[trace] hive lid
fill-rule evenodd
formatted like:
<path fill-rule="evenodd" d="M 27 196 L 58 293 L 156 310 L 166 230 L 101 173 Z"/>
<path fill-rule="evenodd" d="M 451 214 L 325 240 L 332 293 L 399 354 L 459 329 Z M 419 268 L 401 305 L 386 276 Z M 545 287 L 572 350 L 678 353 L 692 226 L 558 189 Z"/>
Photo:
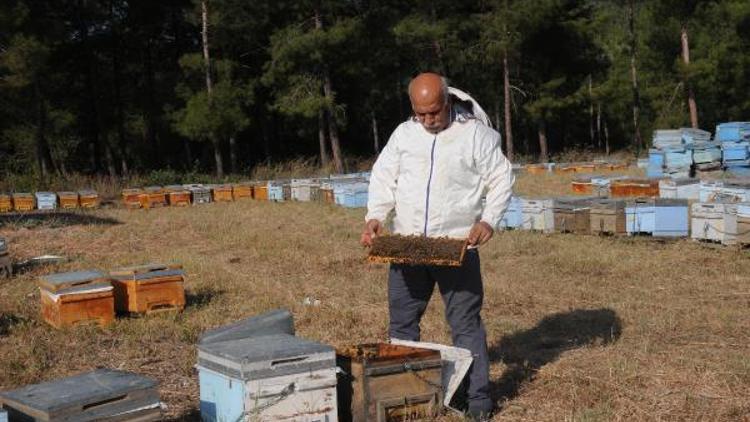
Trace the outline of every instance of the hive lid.
<path fill-rule="evenodd" d="M 164 190 L 164 188 L 160 186 L 149 186 L 144 188 L 145 192 L 150 193 L 162 193 Z"/>
<path fill-rule="evenodd" d="M 184 277 L 184 272 L 181 267 L 181 265 L 175 264 L 171 267 L 169 266 L 153 265 L 147 265 L 136 267 L 117 269 L 110 272 L 110 275 L 115 279 L 124 281 L 131 280 L 138 281 L 159 278 L 173 277 L 180 278 Z"/>
<path fill-rule="evenodd" d="M 77 192 L 69 191 L 60 191 L 62 192 L 58 192 L 57 195 L 62 197 L 65 196 L 78 196 L 78 194 Z"/>
<path fill-rule="evenodd" d="M 13 196 L 15 198 L 32 198 L 32 194 L 28 193 L 14 193 Z"/>
<path fill-rule="evenodd" d="M 55 196 L 55 193 L 46 191 L 43 191 L 39 192 L 35 192 L 35 194 L 37 197 L 48 196 Z"/>
<path fill-rule="evenodd" d="M 246 380 L 308 372 L 315 370 L 335 367 L 334 347 L 286 334 L 275 334 L 266 336 L 253 337 L 214 343 L 198 344 L 198 365 L 230 376 Z"/>
<path fill-rule="evenodd" d="M 295 335 L 293 317 L 289 311 L 285 309 L 278 309 L 266 313 L 241 320 L 232 324 L 206 331 L 199 337 L 199 344 L 207 344 L 260 336 L 279 334 Z"/>
<path fill-rule="evenodd" d="M 137 194 L 143 193 L 143 190 L 139 188 L 127 188 L 122 190 L 122 194 L 124 195 L 128 195 Z"/>
<path fill-rule="evenodd" d="M 159 402 L 157 382 L 149 378 L 127 372 L 108 369 L 98 369 L 94 371 L 49 382 L 31 385 L 15 390 L 0 393 L 0 399 L 5 407 L 12 407 L 38 420 L 92 420 L 118 414 Z"/>
<path fill-rule="evenodd" d="M 78 192 L 80 196 L 98 196 L 98 194 L 95 190 L 89 189 L 83 189 Z"/>
<path fill-rule="evenodd" d="M 683 207 L 688 208 L 688 199 L 672 198 L 655 198 L 655 206 L 660 207 Z"/>
<path fill-rule="evenodd" d="M 109 284 L 109 278 L 105 273 L 95 270 L 87 270 L 83 271 L 79 271 L 62 273 L 50 274 L 41 277 L 37 280 L 37 284 L 44 289 L 54 292 L 75 287 L 90 286 L 102 284 Z"/>

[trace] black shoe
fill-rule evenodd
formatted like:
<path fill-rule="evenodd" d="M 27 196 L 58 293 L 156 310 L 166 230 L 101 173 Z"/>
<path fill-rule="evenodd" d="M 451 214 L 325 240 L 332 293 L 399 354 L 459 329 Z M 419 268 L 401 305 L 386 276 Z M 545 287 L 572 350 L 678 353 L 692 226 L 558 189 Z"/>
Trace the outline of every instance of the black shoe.
<path fill-rule="evenodd" d="M 490 412 L 483 410 L 474 410 L 470 409 L 465 413 L 465 417 L 470 421 L 475 422 L 486 422 L 490 421 L 492 416 L 492 412 Z"/>

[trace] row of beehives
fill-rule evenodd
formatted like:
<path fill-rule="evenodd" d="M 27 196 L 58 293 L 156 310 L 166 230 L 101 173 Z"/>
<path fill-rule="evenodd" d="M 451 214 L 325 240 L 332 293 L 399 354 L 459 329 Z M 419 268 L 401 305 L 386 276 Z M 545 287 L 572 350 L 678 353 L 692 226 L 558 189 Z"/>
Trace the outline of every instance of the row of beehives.
<path fill-rule="evenodd" d="M 688 199 L 660 198 L 638 198 L 629 200 L 582 197 L 573 197 L 549 199 L 529 199 L 514 197 L 500 224 L 502 228 L 540 231 L 548 233 L 553 232 L 565 232 L 583 234 L 597 234 L 628 235 L 645 234 L 657 237 L 690 237 L 696 240 L 719 242 L 726 245 L 741 244 L 750 244 L 750 202 L 737 203 L 717 202 L 697 202 L 690 205 Z"/>
<path fill-rule="evenodd" d="M 439 345 L 400 341 L 365 344 L 335 350 L 332 346 L 296 337 L 292 315 L 287 310 L 277 310 L 202 333 L 197 345 L 197 365 L 200 393 L 200 412 L 202 421 L 402 421 L 431 420 L 447 406 L 471 365 L 471 353 L 467 350 Z M 160 420 L 161 408 L 156 381 L 134 374 L 106 369 L 100 369 L 93 372 L 0 393 L 0 403 L 12 420 L 43 420 L 47 421 L 92 420 L 110 421 L 133 420 L 145 421 Z"/>
<path fill-rule="evenodd" d="M 356 173 L 356 174 L 332 176 L 320 179 L 294 179 L 286 181 L 277 180 L 271 181 L 216 185 L 175 185 L 163 187 L 155 186 L 123 190 L 122 195 L 123 204 L 129 209 L 151 208 L 167 206 L 184 206 L 217 202 L 230 202 L 243 199 L 280 202 L 291 201 L 331 203 L 350 208 L 365 207 L 367 203 L 368 181 L 369 173 Z"/>
<path fill-rule="evenodd" d="M 98 208 L 100 204 L 100 199 L 96 191 L 90 190 L 83 190 L 76 192 L 35 192 L 34 194 L 28 193 L 16 193 L 10 194 L 0 193 L 0 212 L 8 212 L 12 211 L 23 212 L 27 212 L 35 210 L 53 210 L 59 208 L 64 209 L 93 208 Z"/>
<path fill-rule="evenodd" d="M 634 197 L 655 197 L 699 200 L 703 202 L 715 201 L 722 202 L 743 202 L 750 201 L 750 179 L 731 178 L 712 180 L 702 180 L 695 178 L 642 179 L 623 176 L 594 176 L 590 177 L 578 177 L 571 182 L 572 191 L 576 194 L 603 197 L 625 198 Z"/>
<path fill-rule="evenodd" d="M 561 173 L 561 174 L 578 173 L 591 173 L 599 171 L 614 171 L 628 169 L 628 163 L 623 161 L 614 161 L 598 160 L 600 161 L 572 163 L 554 163 L 526 164 L 523 168 L 527 173 L 532 174 Z"/>
<path fill-rule="evenodd" d="M 180 265 L 149 264 L 122 268 L 106 272 L 91 270 L 46 275 L 38 279 L 41 301 L 41 311 L 43 319 L 52 326 L 59 328 L 85 323 L 95 323 L 103 326 L 113 322 L 116 313 L 127 314 L 146 314 L 171 310 L 181 310 L 185 307 L 184 274 Z"/>

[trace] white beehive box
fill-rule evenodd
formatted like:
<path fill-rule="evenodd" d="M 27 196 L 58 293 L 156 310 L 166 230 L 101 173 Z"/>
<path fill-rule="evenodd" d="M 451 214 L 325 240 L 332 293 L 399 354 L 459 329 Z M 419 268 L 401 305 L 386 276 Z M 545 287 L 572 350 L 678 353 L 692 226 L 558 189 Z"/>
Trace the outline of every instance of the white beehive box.
<path fill-rule="evenodd" d="M 700 196 L 701 188 L 700 180 L 693 178 L 680 178 L 676 179 L 663 179 L 659 181 L 659 192 L 661 198 L 674 199 L 680 199 L 699 200 Z"/>
<path fill-rule="evenodd" d="M 554 204 L 552 199 L 522 199 L 522 222 L 521 229 L 528 230 L 541 231 L 547 233 L 554 231 Z"/>
<path fill-rule="evenodd" d="M 725 203 L 693 203 L 691 210 L 691 239 L 703 240 L 719 242 L 726 245 L 732 245 L 736 243 L 737 229 L 737 205 Z"/>

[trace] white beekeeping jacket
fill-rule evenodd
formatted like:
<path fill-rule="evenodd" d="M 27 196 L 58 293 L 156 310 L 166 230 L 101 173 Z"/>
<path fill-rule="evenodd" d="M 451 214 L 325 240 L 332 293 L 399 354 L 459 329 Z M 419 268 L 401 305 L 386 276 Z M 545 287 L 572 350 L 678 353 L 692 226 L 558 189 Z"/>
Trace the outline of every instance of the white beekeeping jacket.
<path fill-rule="evenodd" d="M 419 122 L 410 119 L 396 128 L 372 169 L 369 188 L 367 220 L 376 219 L 383 222 L 391 212 L 396 211 L 389 229 L 395 233 L 405 235 L 423 235 L 434 237 L 466 238 L 473 224 L 481 220 L 496 228 L 509 204 L 514 180 L 510 163 L 501 152 L 501 135 L 476 117 L 477 111 L 475 107 L 474 116 L 452 111 L 452 124 L 437 134 L 428 133 Z M 486 205 L 482 205 L 482 199 L 486 192 Z M 486 114 L 479 109 L 486 119 Z"/>

